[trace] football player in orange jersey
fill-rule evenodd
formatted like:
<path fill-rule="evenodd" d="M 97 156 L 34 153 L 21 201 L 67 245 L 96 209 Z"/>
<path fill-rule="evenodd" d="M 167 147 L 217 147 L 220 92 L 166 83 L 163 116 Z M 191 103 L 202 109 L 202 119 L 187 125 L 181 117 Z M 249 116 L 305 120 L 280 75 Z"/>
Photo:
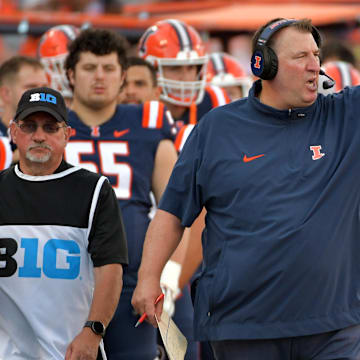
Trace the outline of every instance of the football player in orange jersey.
<path fill-rule="evenodd" d="M 48 82 L 43 66 L 38 60 L 27 56 L 17 55 L 10 58 L 0 65 L 0 96 L 3 107 L 3 112 L 0 121 L 0 135 L 4 136 L 8 136 L 8 128 L 15 115 L 17 105 L 23 93 L 27 90 L 37 87 L 47 86 Z M 18 154 L 15 144 L 11 143 L 13 154 L 13 160 L 14 162 L 18 160 Z"/>
<path fill-rule="evenodd" d="M 158 85 L 156 71 L 152 64 L 141 58 L 133 56 L 128 58 L 125 81 L 120 94 L 120 103 L 129 104 L 141 104 L 147 101 L 155 100 L 159 100 L 160 92 L 161 90 Z"/>
<path fill-rule="evenodd" d="M 252 77 L 247 74 L 244 68 L 236 58 L 226 53 L 220 53 L 216 52 L 210 54 L 209 63 L 207 69 L 207 83 L 224 88 L 227 92 L 232 102 L 240 98 L 247 96 L 252 84 Z"/>
<path fill-rule="evenodd" d="M 195 124 L 206 113 L 214 107 L 228 103 L 229 99 L 227 95 L 222 89 L 212 86 L 206 86 L 206 69 L 208 62 L 208 56 L 205 51 L 205 46 L 198 32 L 192 27 L 179 20 L 167 19 L 158 22 L 146 30 L 140 39 L 138 48 L 139 56 L 145 59 L 153 64 L 157 70 L 158 76 L 158 83 L 161 89 L 160 99 L 166 104 L 176 122 L 179 129 L 185 124 Z"/>
<path fill-rule="evenodd" d="M 193 334 L 193 329 L 192 325 L 193 319 L 193 308 L 190 295 L 189 282 L 190 277 L 186 269 L 182 269 L 181 265 L 187 253 L 187 248 L 190 241 L 190 229 L 184 233 L 184 240 L 174 253 L 172 258 L 166 265 L 163 271 L 161 279 L 161 285 L 165 294 L 164 305 L 163 309 L 167 311 L 174 320 L 186 337 L 188 341 L 188 347 L 187 354 L 185 359 L 198 359 L 198 344 L 192 340 Z M 141 104 L 147 101 L 155 100 L 159 100 L 160 90 L 157 81 L 156 71 L 152 64 L 141 58 L 131 56 L 128 60 L 125 82 L 121 92 L 121 102 L 129 104 Z M 196 264 L 199 265 L 202 256 L 195 256 L 201 252 L 201 248 L 195 254 L 191 254 L 190 257 L 200 257 L 200 261 L 196 260 Z M 156 212 L 156 202 L 152 195 L 154 205 L 152 213 Z M 194 272 L 197 266 L 186 266 Z M 180 279 L 186 279 L 186 280 L 180 283 Z M 159 345 L 162 346 L 161 342 L 159 337 Z M 167 110 L 167 116 L 171 116 Z M 198 244 L 198 240 L 193 242 Z M 183 275 L 180 274 L 185 270 Z"/>
<path fill-rule="evenodd" d="M 144 238 L 150 220 L 149 215 L 151 205 L 150 190 L 158 202 L 177 157 L 173 142 L 176 129 L 167 121 L 163 104 L 156 101 L 146 102 L 140 105 L 118 104 L 119 93 L 124 80 L 127 59 L 125 39 L 110 30 L 90 28 L 82 31 L 70 45 L 65 67 L 73 93 L 72 109 L 69 113 L 69 124 L 73 127 L 73 132 L 65 151 L 66 158 L 69 162 L 106 175 L 116 194 L 123 216 L 128 241 L 129 259 L 129 266 L 124 269 L 122 294 L 115 314 L 107 329 L 104 340 L 106 353 L 112 359 L 155 359 L 157 351 L 156 330 L 147 322 L 134 329 L 138 316 L 134 314 L 130 300 L 137 281 L 137 272 L 141 257 Z"/>
<path fill-rule="evenodd" d="M 158 22 L 146 30 L 139 41 L 138 50 L 139 56 L 152 63 L 157 71 L 158 84 L 161 89 L 160 100 L 165 103 L 175 121 L 179 132 L 175 141 L 175 148 L 179 152 L 196 123 L 209 111 L 213 108 L 231 102 L 225 90 L 215 85 L 206 85 L 206 72 L 209 58 L 205 51 L 205 46 L 198 32 L 191 26 L 181 21 L 173 19 L 166 19 Z M 201 262 L 201 240 L 200 235 L 204 220 L 204 214 L 201 214 L 192 229 L 183 235 L 191 240 L 187 240 L 192 249 L 185 256 L 186 265 L 179 275 L 179 284 L 181 289 L 186 285 L 188 279 Z M 196 357 L 196 350 L 187 354 L 188 358 Z M 162 276 L 163 281 L 167 272 L 167 266 L 165 266 Z M 180 315 L 175 311 L 175 317 Z M 179 300 L 176 304 L 178 310 Z"/>
<path fill-rule="evenodd" d="M 67 106 L 70 107 L 72 98 L 72 91 L 69 85 L 67 77 L 65 72 L 64 65 L 66 57 L 68 54 L 68 47 L 71 41 L 72 41 L 77 37 L 80 32 L 80 29 L 72 25 L 67 25 L 65 24 L 52 27 L 43 34 L 40 39 L 37 51 L 37 56 L 41 63 L 43 64 L 49 80 L 50 87 L 60 92 L 64 98 Z"/>

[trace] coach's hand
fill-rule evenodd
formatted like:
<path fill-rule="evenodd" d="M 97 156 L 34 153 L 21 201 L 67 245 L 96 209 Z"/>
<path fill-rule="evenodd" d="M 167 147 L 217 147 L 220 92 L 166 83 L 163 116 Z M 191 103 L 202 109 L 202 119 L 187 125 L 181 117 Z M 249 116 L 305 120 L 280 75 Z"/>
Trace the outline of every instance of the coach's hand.
<path fill-rule="evenodd" d="M 155 278 L 149 277 L 145 279 L 147 280 L 142 280 L 140 275 L 138 279 L 137 285 L 133 294 L 132 298 L 131 303 L 133 307 L 136 312 L 140 316 L 145 313 L 147 314 L 146 321 L 155 327 L 157 327 L 157 323 L 155 319 L 155 315 L 160 318 L 162 311 L 162 307 L 163 301 L 160 301 L 156 306 L 155 303 L 156 299 L 161 293 L 160 283 L 159 278 L 153 277 Z"/>
<path fill-rule="evenodd" d="M 97 358 L 101 336 L 96 334 L 89 328 L 84 328 L 74 339 L 70 344 L 67 349 L 66 353 L 65 360 L 96 360 Z"/>

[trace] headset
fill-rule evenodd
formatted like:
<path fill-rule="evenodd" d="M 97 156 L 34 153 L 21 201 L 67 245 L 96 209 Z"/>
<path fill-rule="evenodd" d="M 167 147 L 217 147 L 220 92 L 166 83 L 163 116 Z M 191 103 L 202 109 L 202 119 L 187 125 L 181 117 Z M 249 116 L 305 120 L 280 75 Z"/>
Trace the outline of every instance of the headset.
<path fill-rule="evenodd" d="M 261 33 L 258 39 L 253 53 L 251 59 L 251 68 L 254 75 L 264 80 L 269 80 L 273 79 L 276 75 L 278 70 L 278 58 L 276 54 L 273 49 L 267 46 L 268 41 L 275 33 L 281 29 L 299 21 L 295 19 L 281 19 L 268 25 Z M 322 41 L 320 33 L 316 27 L 312 26 L 312 34 L 317 45 L 320 49 Z"/>
<path fill-rule="evenodd" d="M 325 90 L 329 89 L 335 85 L 335 80 L 327 74 L 325 72 L 322 68 L 319 72 L 319 74 L 324 76 L 328 78 L 328 80 L 325 80 L 322 85 L 324 90 Z"/>

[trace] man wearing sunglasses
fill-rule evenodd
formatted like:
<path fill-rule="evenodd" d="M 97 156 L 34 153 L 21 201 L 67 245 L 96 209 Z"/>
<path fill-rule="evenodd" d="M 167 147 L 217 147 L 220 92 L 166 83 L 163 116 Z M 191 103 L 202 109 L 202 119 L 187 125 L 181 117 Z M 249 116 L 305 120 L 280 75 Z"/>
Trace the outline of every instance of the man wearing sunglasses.
<path fill-rule="evenodd" d="M 17 112 L 11 130 L 12 138 L 19 149 L 20 155 L 20 166 L 22 171 L 31 175 L 38 176 L 42 176 L 52 174 L 58 167 L 61 163 L 64 149 L 70 136 L 71 128 L 67 126 L 66 107 L 62 108 L 60 101 L 63 98 L 57 98 L 55 93 L 44 87 L 39 90 L 27 92 L 22 98 L 19 103 Z"/>
<path fill-rule="evenodd" d="M 63 152 L 72 131 L 67 124 L 67 112 L 63 98 L 60 93 L 52 89 L 44 87 L 27 90 L 21 97 L 11 129 L 11 136 L 19 151 L 19 163 L 0 173 L 0 275 L 0 359 L 35 359 L 50 360 L 100 359 L 103 353 L 102 338 L 115 310 L 122 288 L 122 268 L 128 261 L 126 242 L 121 213 L 113 189 L 105 177 L 67 163 L 63 160 Z"/>

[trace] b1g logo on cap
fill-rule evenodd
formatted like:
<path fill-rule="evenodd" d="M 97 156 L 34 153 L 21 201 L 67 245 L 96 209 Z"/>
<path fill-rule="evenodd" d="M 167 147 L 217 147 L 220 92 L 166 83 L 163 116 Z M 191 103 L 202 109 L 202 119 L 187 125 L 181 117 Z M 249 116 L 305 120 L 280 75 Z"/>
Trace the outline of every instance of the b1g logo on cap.
<path fill-rule="evenodd" d="M 36 102 L 40 101 L 45 102 L 49 102 L 55 104 L 57 103 L 57 101 L 56 97 L 51 94 L 47 93 L 32 93 L 29 102 Z"/>

